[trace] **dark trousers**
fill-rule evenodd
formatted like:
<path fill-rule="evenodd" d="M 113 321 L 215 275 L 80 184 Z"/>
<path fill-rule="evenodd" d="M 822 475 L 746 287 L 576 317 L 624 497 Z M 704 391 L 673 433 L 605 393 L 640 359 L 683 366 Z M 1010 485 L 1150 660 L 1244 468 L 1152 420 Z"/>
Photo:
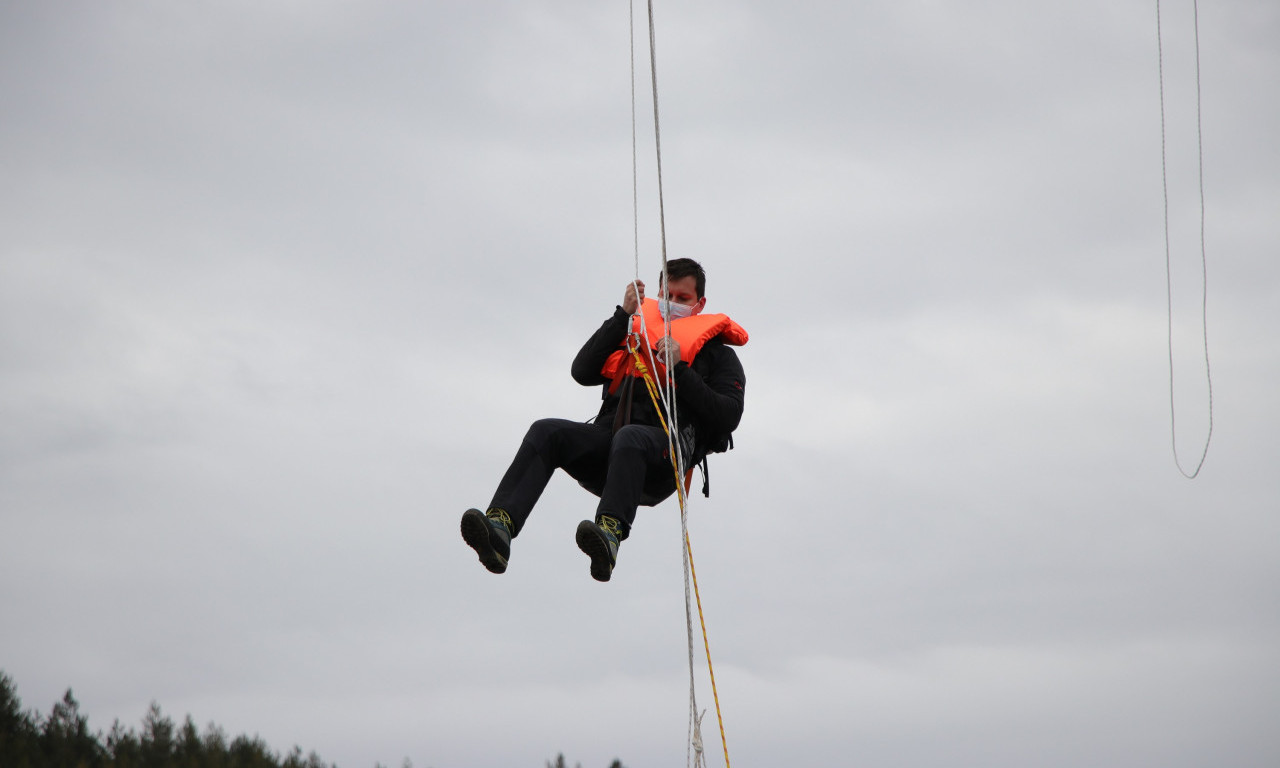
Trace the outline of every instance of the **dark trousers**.
<path fill-rule="evenodd" d="M 489 507 L 504 509 L 511 517 L 514 527 L 513 534 L 518 534 L 556 469 L 563 469 L 589 491 L 600 497 L 596 515 L 606 514 L 622 522 L 621 538 L 626 538 L 639 504 L 654 505 L 671 495 L 675 489 L 674 471 L 670 461 L 666 433 L 659 427 L 643 425 L 625 425 L 615 434 L 609 426 L 558 419 L 542 419 L 532 424 L 493 497 Z"/>

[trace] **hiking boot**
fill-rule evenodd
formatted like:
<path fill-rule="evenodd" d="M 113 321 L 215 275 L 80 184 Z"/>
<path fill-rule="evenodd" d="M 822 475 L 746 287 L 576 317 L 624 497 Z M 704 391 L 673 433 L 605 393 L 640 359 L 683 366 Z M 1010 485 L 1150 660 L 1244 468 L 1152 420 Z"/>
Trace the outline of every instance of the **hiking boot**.
<path fill-rule="evenodd" d="M 474 508 L 466 510 L 461 519 L 461 533 L 465 542 L 477 552 L 480 562 L 491 572 L 497 574 L 504 573 L 507 567 L 510 549 L 512 522 L 506 511 L 501 509 L 491 509 L 485 514 Z"/>
<path fill-rule="evenodd" d="M 582 521 L 576 530 L 576 541 L 580 549 L 591 558 L 590 574 L 596 581 L 609 582 L 615 564 L 619 545 L 619 537 L 621 530 L 620 522 L 615 518 L 600 514 L 598 522 Z"/>

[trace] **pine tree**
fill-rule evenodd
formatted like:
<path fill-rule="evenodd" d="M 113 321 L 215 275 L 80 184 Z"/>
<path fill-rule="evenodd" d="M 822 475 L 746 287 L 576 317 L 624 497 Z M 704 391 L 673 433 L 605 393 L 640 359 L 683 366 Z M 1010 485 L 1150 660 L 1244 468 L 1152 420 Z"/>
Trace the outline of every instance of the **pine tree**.
<path fill-rule="evenodd" d="M 73 695 L 72 690 L 68 688 L 61 702 L 55 704 L 49 718 L 44 722 L 40 736 L 42 751 L 48 764 L 78 768 L 98 768 L 103 765 L 105 758 L 104 752 L 96 737 L 88 732 L 87 717 L 80 714 L 79 705 Z"/>
<path fill-rule="evenodd" d="M 11 678 L 0 670 L 0 766 L 7 768 L 35 768 L 40 762 L 39 733 L 34 715 L 21 710 L 21 703 Z"/>

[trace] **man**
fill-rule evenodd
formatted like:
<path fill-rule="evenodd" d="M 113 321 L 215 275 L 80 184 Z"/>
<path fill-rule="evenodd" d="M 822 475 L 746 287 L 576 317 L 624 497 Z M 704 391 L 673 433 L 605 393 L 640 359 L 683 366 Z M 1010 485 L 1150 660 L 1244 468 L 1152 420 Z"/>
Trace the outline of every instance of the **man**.
<path fill-rule="evenodd" d="M 745 378 L 740 361 L 728 344 L 745 344 L 748 334 L 725 315 L 701 315 L 706 303 L 703 267 L 690 258 L 668 261 L 666 283 L 659 277 L 661 301 L 645 300 L 643 282 L 637 280 L 626 286 L 623 302 L 583 346 L 572 363 L 572 377 L 582 386 L 602 385 L 602 404 L 593 424 L 560 419 L 542 419 L 532 424 L 485 512 L 470 508 L 461 519 L 461 535 L 489 571 L 502 574 L 507 569 L 511 539 L 517 536 L 556 468 L 561 468 L 600 499 L 594 520 L 585 520 L 577 526 L 576 543 L 591 559 L 590 573 L 597 581 L 609 581 L 616 562 L 619 543 L 627 538 L 639 503 L 651 506 L 669 497 L 677 488 L 667 437 L 657 410 L 626 343 L 640 328 L 640 313 L 648 336 L 641 353 L 652 376 L 660 386 L 667 366 L 672 364 L 681 451 L 688 467 L 700 462 L 709 451 L 722 450 L 742 415 Z M 664 338 L 664 324 L 670 323 L 670 338 Z"/>

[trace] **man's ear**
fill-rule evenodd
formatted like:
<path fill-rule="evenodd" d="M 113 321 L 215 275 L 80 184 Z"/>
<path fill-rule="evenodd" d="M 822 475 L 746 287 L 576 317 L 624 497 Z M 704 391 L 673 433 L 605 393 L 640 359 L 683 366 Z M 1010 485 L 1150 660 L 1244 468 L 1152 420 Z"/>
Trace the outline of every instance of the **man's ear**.
<path fill-rule="evenodd" d="M 706 302 L 706 297 L 704 296 L 698 300 L 698 302 L 694 305 L 692 310 L 691 315 L 695 315 L 699 314 L 705 308 Z"/>

